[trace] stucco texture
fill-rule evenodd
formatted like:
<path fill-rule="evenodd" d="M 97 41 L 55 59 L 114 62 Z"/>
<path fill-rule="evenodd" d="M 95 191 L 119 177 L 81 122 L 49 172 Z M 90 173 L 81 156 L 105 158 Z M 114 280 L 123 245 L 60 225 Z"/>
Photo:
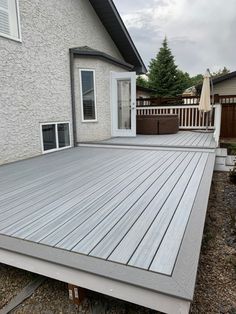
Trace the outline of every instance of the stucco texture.
<path fill-rule="evenodd" d="M 85 58 L 75 58 L 74 66 L 75 80 L 74 84 L 75 90 L 76 120 L 77 130 L 77 142 L 92 141 L 101 140 L 106 139 L 111 137 L 111 111 L 110 90 L 111 92 L 110 82 L 111 72 L 124 72 L 125 70 L 121 68 L 106 62 L 97 59 Z M 81 103 L 81 84 L 79 76 L 79 69 L 88 69 L 95 70 L 96 98 L 97 120 L 96 122 L 82 122 Z"/>
<path fill-rule="evenodd" d="M 72 121 L 71 108 L 71 100 L 69 54 L 69 48 L 86 45 L 109 54 L 118 59 L 122 59 L 120 53 L 87 0 L 33 0 L 19 0 L 22 39 L 21 43 L 0 37 L 0 160 L 0 164 L 34 156 L 41 154 L 40 122 Z"/>

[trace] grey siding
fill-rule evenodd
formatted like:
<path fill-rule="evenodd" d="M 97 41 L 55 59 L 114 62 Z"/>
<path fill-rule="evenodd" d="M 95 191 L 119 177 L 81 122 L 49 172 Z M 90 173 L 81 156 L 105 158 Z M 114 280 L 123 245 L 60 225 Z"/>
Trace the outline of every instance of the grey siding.
<path fill-rule="evenodd" d="M 63 121 L 71 121 L 71 101 L 69 59 L 69 48 L 86 45 L 109 54 L 118 59 L 122 59 L 120 53 L 87 0 L 39 0 L 20 0 L 20 13 L 22 37 L 22 43 L 16 42 L 0 37 L 0 84 L 1 88 L 0 99 L 0 164 L 17 160 L 41 154 L 40 129 L 40 122 Z"/>
<path fill-rule="evenodd" d="M 215 94 L 224 95 L 235 95 L 236 93 L 236 78 L 231 78 L 233 79 L 226 80 L 222 82 L 215 85 L 214 86 L 214 92 Z"/>

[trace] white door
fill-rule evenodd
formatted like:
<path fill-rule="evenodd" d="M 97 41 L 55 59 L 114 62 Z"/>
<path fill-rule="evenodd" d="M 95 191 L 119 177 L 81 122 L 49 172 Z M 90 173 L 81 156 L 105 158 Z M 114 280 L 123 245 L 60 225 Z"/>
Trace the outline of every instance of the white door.
<path fill-rule="evenodd" d="M 112 113 L 112 136 L 125 136 L 127 137 L 136 136 L 136 72 L 111 72 L 111 91 Z"/>

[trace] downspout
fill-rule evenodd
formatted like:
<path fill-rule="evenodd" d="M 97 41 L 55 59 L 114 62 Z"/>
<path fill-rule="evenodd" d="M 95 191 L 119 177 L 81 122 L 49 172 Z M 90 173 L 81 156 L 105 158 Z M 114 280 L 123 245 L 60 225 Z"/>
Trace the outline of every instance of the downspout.
<path fill-rule="evenodd" d="M 77 145 L 77 140 L 76 117 L 75 100 L 75 96 L 74 79 L 74 54 L 72 50 L 71 49 L 69 50 L 70 54 L 70 72 L 71 90 L 71 97 L 72 115 L 72 119 L 73 137 L 74 147 L 78 146 Z"/>

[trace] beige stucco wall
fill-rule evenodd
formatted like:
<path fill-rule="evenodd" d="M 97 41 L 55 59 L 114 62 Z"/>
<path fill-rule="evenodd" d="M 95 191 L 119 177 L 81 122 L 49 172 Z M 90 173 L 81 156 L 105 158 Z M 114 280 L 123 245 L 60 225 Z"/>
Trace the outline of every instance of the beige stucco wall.
<path fill-rule="evenodd" d="M 22 43 L 17 42 L 0 37 L 0 164 L 34 156 L 41 154 L 40 127 L 40 122 L 71 121 L 71 101 L 69 55 L 69 48 L 86 45 L 105 52 L 117 58 L 122 59 L 118 50 L 87 0 L 33 0 L 19 0 L 22 37 Z"/>
<path fill-rule="evenodd" d="M 110 93 L 111 89 L 110 82 L 111 71 L 118 72 L 123 71 L 124 73 L 125 70 L 119 67 L 98 59 L 76 58 L 74 64 L 75 78 L 74 76 L 75 94 L 76 115 L 77 135 L 77 142 L 89 141 L 93 141 L 106 139 L 111 137 L 111 108 Z M 82 122 L 81 103 L 81 92 L 79 74 L 79 69 L 88 69 L 95 70 L 96 98 L 97 120 L 96 122 Z"/>
<path fill-rule="evenodd" d="M 214 94 L 225 95 L 236 95 L 236 78 L 231 78 L 233 79 L 226 80 L 222 82 L 215 85 L 214 86 Z"/>

